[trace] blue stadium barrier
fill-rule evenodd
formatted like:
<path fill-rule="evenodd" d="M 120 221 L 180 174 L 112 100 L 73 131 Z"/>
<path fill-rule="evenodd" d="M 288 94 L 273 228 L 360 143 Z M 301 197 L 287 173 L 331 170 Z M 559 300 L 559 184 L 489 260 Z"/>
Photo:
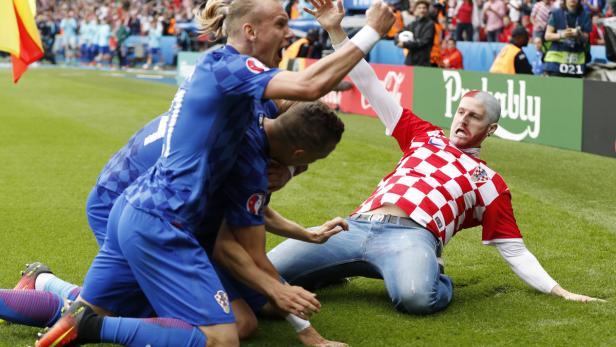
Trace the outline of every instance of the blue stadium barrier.
<path fill-rule="evenodd" d="M 465 70 L 488 72 L 494 59 L 500 50 L 506 44 L 502 43 L 472 42 L 458 42 L 457 47 L 462 52 Z M 370 54 L 369 60 L 371 63 L 388 64 L 404 64 L 404 59 L 403 50 L 395 46 L 393 41 L 385 40 L 381 40 L 373 49 Z M 591 53 L 593 60 L 606 62 L 606 55 L 605 46 L 591 46 Z M 523 49 L 532 65 L 537 58 L 534 46 L 530 45 Z"/>

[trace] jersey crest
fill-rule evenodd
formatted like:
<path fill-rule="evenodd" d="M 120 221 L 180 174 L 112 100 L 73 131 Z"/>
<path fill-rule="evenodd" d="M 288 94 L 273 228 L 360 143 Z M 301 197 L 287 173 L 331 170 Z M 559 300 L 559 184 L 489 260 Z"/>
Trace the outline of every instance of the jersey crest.
<path fill-rule="evenodd" d="M 215 295 L 215 299 L 217 302 L 221 307 L 226 314 L 230 313 L 230 307 L 228 297 L 226 292 L 221 290 L 219 290 Z"/>
<path fill-rule="evenodd" d="M 476 167 L 471 176 L 471 180 L 476 183 L 484 183 L 490 180 L 488 174 L 485 169 L 483 169 L 481 165 L 480 165 Z"/>

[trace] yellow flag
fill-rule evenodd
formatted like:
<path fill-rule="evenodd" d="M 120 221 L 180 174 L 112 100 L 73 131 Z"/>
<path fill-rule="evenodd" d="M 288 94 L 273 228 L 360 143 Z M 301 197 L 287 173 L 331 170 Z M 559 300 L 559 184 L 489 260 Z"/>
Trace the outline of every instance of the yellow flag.
<path fill-rule="evenodd" d="M 34 19 L 35 7 L 31 5 L 32 0 L 0 0 L 0 50 L 10 53 L 12 58 L 14 82 L 16 83 L 29 65 L 43 57 L 43 49 L 39 33 Z"/>

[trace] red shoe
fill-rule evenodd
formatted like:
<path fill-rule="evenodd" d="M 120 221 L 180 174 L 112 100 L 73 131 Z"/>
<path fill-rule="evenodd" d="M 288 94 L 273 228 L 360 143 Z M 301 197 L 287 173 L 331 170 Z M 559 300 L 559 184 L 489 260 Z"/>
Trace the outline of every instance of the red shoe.
<path fill-rule="evenodd" d="M 26 270 L 21 272 L 22 277 L 15 287 L 14 290 L 34 290 L 37 276 L 43 273 L 52 273 L 49 267 L 39 262 L 35 262 L 31 264 L 26 264 Z"/>
<path fill-rule="evenodd" d="M 91 308 L 84 303 L 79 301 L 73 303 L 59 321 L 58 321 L 50 328 L 42 333 L 39 334 L 39 340 L 36 340 L 35 347 L 50 347 L 73 346 L 77 346 L 79 341 L 78 342 L 79 328 L 80 324 L 86 316 L 96 315 Z"/>

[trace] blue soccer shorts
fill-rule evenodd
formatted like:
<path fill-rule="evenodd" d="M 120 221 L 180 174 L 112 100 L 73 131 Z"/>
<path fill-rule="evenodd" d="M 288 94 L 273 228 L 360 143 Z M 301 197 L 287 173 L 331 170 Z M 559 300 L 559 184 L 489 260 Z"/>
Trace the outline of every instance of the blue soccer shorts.
<path fill-rule="evenodd" d="M 88 197 L 86 205 L 86 216 L 90 227 L 100 248 L 103 244 L 107 232 L 107 225 L 111 208 L 112 208 L 114 202 L 118 197 L 120 195 L 97 185 L 93 188 Z"/>
<path fill-rule="evenodd" d="M 263 307 L 268 301 L 267 297 L 242 283 L 230 275 L 226 270 L 214 263 L 218 275 L 228 295 L 230 303 L 241 298 L 245 301 L 255 314 L 259 313 Z"/>
<path fill-rule="evenodd" d="M 92 304 L 121 315 L 135 309 L 135 305 L 145 305 L 149 302 L 158 317 L 176 318 L 195 326 L 204 326 L 233 323 L 235 320 L 228 297 L 206 253 L 191 233 L 180 229 L 161 219 L 132 207 L 122 195 L 114 205 L 110 214 L 106 240 L 89 270 L 81 294 L 84 299 Z"/>

